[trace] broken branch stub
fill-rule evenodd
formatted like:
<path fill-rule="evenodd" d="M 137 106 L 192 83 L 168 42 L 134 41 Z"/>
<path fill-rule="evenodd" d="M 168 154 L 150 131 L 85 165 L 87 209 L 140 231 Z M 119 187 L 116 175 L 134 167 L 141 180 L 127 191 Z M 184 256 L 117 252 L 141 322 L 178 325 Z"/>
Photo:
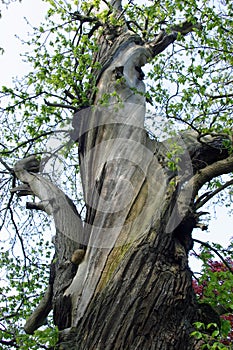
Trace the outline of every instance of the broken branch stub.
<path fill-rule="evenodd" d="M 56 230 L 76 242 L 83 242 L 82 231 L 82 222 L 79 214 L 70 198 L 60 189 L 42 175 L 38 174 L 40 163 L 33 154 L 33 156 L 17 161 L 14 167 L 15 174 L 19 180 L 24 183 L 23 190 L 27 187 L 27 192 L 23 195 L 31 194 L 35 195 L 41 202 L 27 204 L 27 207 L 31 209 L 37 209 L 44 210 L 48 215 L 52 215 L 55 223 Z M 20 194 L 21 187 L 16 187 L 13 192 L 19 191 Z"/>

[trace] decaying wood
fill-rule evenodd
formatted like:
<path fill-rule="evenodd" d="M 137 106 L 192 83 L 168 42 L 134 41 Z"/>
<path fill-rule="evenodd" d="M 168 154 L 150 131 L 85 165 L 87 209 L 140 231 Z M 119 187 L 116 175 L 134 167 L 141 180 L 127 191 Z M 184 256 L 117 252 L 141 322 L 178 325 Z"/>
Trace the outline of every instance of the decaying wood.
<path fill-rule="evenodd" d="M 38 173 L 40 167 L 40 163 L 34 155 L 17 162 L 14 167 L 14 171 L 17 178 L 23 182 L 23 185 L 17 187 L 11 190 L 21 195 L 35 195 L 40 201 L 27 204 L 27 208 L 44 210 L 48 214 L 53 216 L 56 229 L 56 234 L 53 240 L 55 247 L 55 255 L 51 267 L 50 279 L 48 287 L 40 303 L 28 320 L 25 325 L 25 331 L 30 334 L 44 323 L 48 314 L 52 308 L 56 309 L 58 302 L 60 306 L 64 291 L 72 281 L 78 267 L 73 264 L 71 260 L 75 250 L 83 246 L 83 227 L 80 216 L 71 200 L 56 186 L 49 180 Z M 56 322 L 61 323 L 58 319 Z"/>
<path fill-rule="evenodd" d="M 136 67 L 141 67 L 176 39 L 176 33 L 166 35 L 165 31 L 160 33 L 153 43 L 145 45 L 137 36 L 128 32 L 123 32 L 122 36 L 116 39 L 115 44 L 117 50 L 110 48 L 111 60 L 105 63 L 105 68 L 98 77 L 98 91 L 95 97 L 96 108 L 84 111 L 74 117 L 74 125 L 76 132 L 76 137 L 79 141 L 81 170 L 85 201 L 89 206 L 84 230 L 85 236 L 90 237 L 86 254 L 86 258 L 65 295 L 71 295 L 73 303 L 73 326 L 77 326 L 83 317 L 92 298 L 106 286 L 113 272 L 125 257 L 127 250 L 151 233 L 157 220 L 161 221 L 165 213 L 169 210 L 170 214 L 166 220 L 167 224 L 163 231 L 171 236 L 182 237 L 184 228 L 188 229 L 187 234 L 182 240 L 185 255 L 192 246 L 191 232 L 197 224 L 196 218 L 190 209 L 192 205 L 193 195 L 192 186 L 188 186 L 194 172 L 210 163 L 225 157 L 227 153 L 213 147 L 217 139 L 207 138 L 201 144 L 197 139 L 198 135 L 185 135 L 179 140 L 186 150 L 182 156 L 183 168 L 179 175 L 169 172 L 165 160 L 163 165 L 158 159 L 158 144 L 151 142 L 144 131 L 145 101 L 143 94 L 145 86 Z M 122 179 L 133 188 L 132 198 L 124 208 L 123 202 L 130 197 L 123 198 L 127 187 L 122 186 Z M 108 107 L 97 106 L 104 93 L 109 94 Z M 117 100 L 123 101 L 123 106 L 116 111 Z M 180 189 L 184 186 L 185 197 L 181 194 Z M 122 193 L 122 197 L 116 197 L 116 193 Z M 123 210 L 119 210 L 119 201 L 122 205 Z M 104 208 L 101 201 L 104 197 Z M 183 221 L 182 227 L 177 227 Z M 161 226 L 156 229 L 161 232 Z M 195 139 L 194 144 L 191 139 Z"/>
<path fill-rule="evenodd" d="M 204 183 L 214 177 L 233 170 L 233 158 L 223 146 L 224 137 L 207 137 L 200 140 L 196 133 L 184 133 L 174 140 L 183 150 L 180 155 L 179 169 L 171 170 L 168 164 L 167 153 L 172 144 L 171 139 L 161 143 L 150 139 L 144 129 L 145 107 L 145 90 L 142 67 L 177 39 L 177 31 L 167 34 L 164 30 L 155 36 L 154 41 L 147 43 L 124 26 L 116 29 L 114 38 L 103 36 L 99 38 L 99 50 L 95 58 L 103 68 L 92 72 L 97 84 L 97 91 L 89 93 L 94 106 L 82 110 L 74 116 L 72 138 L 78 142 L 81 174 L 84 198 L 87 209 L 85 223 L 81 223 L 80 217 L 65 194 L 41 175 L 32 172 L 31 168 L 38 166 L 34 157 L 19 161 L 15 167 L 15 174 L 41 201 L 39 206 L 54 218 L 56 228 L 54 273 L 51 279 L 54 320 L 61 331 L 58 349 L 80 350 L 115 349 L 147 349 L 178 350 L 197 349 L 199 345 L 190 336 L 194 321 L 200 320 L 200 313 L 192 290 L 191 275 L 188 265 L 188 252 L 192 247 L 192 230 L 198 223 L 199 214 L 195 210 L 195 196 Z M 80 264 L 76 265 L 72 259 L 73 252 L 80 249 L 84 251 Z M 121 1 L 113 1 L 119 14 Z M 36 327 L 29 326 L 30 331 Z"/>

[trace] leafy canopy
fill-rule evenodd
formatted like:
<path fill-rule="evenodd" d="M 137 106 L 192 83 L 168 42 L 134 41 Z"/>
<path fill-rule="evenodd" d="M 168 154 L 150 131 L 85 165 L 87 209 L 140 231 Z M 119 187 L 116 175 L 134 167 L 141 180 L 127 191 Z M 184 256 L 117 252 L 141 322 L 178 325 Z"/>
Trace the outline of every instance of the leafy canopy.
<path fill-rule="evenodd" d="M 39 332 L 33 338 L 23 335 L 22 327 L 23 319 L 27 317 L 36 304 L 48 275 L 48 265 L 51 258 L 50 238 L 50 224 L 42 214 L 25 213 L 25 201 L 10 194 L 10 188 L 15 187 L 16 181 L 12 168 L 15 160 L 33 153 L 47 157 L 48 161 L 44 171 L 72 197 L 78 206 L 82 202 L 78 175 L 79 171 L 77 149 L 67 142 L 72 117 L 74 112 L 93 103 L 92 97 L 96 90 L 96 83 L 92 72 L 101 69 L 99 62 L 94 59 L 98 50 L 98 38 L 106 26 L 122 26 L 122 16 L 116 17 L 112 8 L 107 1 L 85 1 L 43 0 L 50 5 L 44 22 L 37 28 L 33 28 L 33 35 L 21 39 L 28 49 L 21 56 L 29 64 L 29 73 L 25 76 L 14 80 L 12 86 L 3 86 L 0 93 L 1 101 L 1 143 L 2 149 L 0 153 L 2 202 L 1 213 L 1 266 L 3 267 L 5 284 L 1 284 L 1 306 L 3 310 L 0 329 L 2 348 L 33 348 L 39 343 L 42 348 L 48 348 L 56 338 L 47 327 L 43 334 Z M 201 23 L 202 27 L 184 37 L 178 35 L 178 40 L 163 53 L 156 57 L 145 69 L 147 76 L 147 95 L 153 102 L 152 114 L 167 120 L 166 128 L 192 128 L 200 133 L 224 133 L 232 135 L 233 120 L 232 115 L 233 100 L 232 81 L 233 52 L 232 31 L 233 6 L 232 1 L 197 0 L 133 1 L 124 1 L 122 15 L 126 18 L 129 29 L 139 35 L 146 41 L 151 41 L 160 30 L 170 31 L 184 21 L 195 23 Z M 155 117 L 149 127 L 157 126 Z M 211 186 L 217 186 L 216 180 Z"/>

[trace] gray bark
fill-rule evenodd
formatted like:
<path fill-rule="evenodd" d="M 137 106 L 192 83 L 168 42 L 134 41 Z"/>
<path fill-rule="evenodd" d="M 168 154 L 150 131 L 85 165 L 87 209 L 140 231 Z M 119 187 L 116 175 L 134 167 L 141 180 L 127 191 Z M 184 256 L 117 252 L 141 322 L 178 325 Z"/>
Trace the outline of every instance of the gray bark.
<path fill-rule="evenodd" d="M 195 210 L 195 196 L 204 183 L 210 179 L 233 169 L 233 159 L 223 147 L 223 137 L 207 137 L 200 140 L 195 133 L 186 133 L 176 139 L 163 144 L 150 140 L 144 128 L 145 108 L 145 89 L 141 67 L 162 51 L 176 39 L 177 33 L 168 34 L 161 32 L 152 43 L 144 43 L 138 36 L 122 27 L 111 41 L 106 36 L 100 38 L 100 48 L 96 58 L 104 68 L 93 73 L 97 82 L 98 92 L 90 95 L 95 108 L 85 109 L 76 114 L 73 121 L 74 130 L 72 137 L 79 145 L 80 165 L 84 197 L 87 208 L 87 215 L 83 226 L 79 215 L 65 195 L 41 175 L 30 172 L 24 160 L 16 164 L 15 173 L 41 201 L 46 212 L 53 215 L 57 231 L 55 239 L 56 257 L 50 282 L 52 286 L 51 301 L 53 306 L 55 322 L 61 331 L 58 349 L 157 349 L 185 349 L 198 349 L 200 345 L 190 338 L 193 322 L 201 319 L 200 310 L 196 302 L 191 283 L 191 272 L 188 266 L 188 252 L 192 247 L 191 230 L 197 225 L 198 214 Z M 180 155 L 179 170 L 171 171 L 168 166 L 167 151 L 173 142 L 178 143 L 183 150 Z M 83 248 L 85 255 L 78 265 L 72 262 L 73 252 Z"/>

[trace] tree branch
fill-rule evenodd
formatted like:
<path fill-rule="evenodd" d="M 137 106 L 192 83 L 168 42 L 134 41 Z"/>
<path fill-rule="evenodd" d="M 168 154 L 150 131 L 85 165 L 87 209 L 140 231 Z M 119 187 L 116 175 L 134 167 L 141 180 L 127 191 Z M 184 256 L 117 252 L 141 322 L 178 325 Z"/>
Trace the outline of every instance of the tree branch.
<path fill-rule="evenodd" d="M 0 339 L 0 344 L 7 346 L 12 346 L 17 349 L 21 348 L 20 347 L 19 344 L 18 346 L 15 339 L 7 341 L 1 340 Z"/>
<path fill-rule="evenodd" d="M 29 317 L 24 326 L 24 329 L 27 334 L 33 334 L 35 330 L 46 323 L 46 319 L 49 313 L 52 309 L 52 287 L 49 283 L 49 285 L 44 295 L 39 304 L 30 317 Z"/>
<path fill-rule="evenodd" d="M 14 219 L 14 215 L 13 211 L 11 207 L 9 207 L 10 214 L 11 220 L 17 236 L 19 240 L 21 247 L 24 258 L 24 266 L 26 267 L 27 254 L 26 253 L 25 249 L 24 242 L 20 234 L 16 223 Z"/>
<path fill-rule="evenodd" d="M 123 10 L 122 7 L 122 1 L 120 0 L 111 0 L 111 5 L 116 11 L 121 12 Z"/>
<path fill-rule="evenodd" d="M 188 206 L 188 208 L 192 207 L 192 210 L 195 210 L 195 197 L 197 196 L 198 192 L 203 185 L 214 178 L 223 174 L 227 174 L 233 171 L 233 157 L 232 155 L 222 160 L 216 161 L 210 165 L 208 165 L 204 168 L 199 170 L 188 180 L 180 193 L 178 200 L 178 210 L 181 215 L 185 215 L 185 209 L 186 211 Z M 187 198 L 189 199 L 187 203 Z"/>
<path fill-rule="evenodd" d="M 70 109 L 74 111 L 75 112 L 77 112 L 77 108 L 73 106 L 69 105 L 56 103 L 52 103 L 48 101 L 45 98 L 44 101 L 47 106 L 53 107 L 57 107 L 66 109 Z"/>
<path fill-rule="evenodd" d="M 46 202 L 45 204 L 42 202 L 26 202 L 26 209 L 34 210 L 38 210 L 46 212 L 46 207 L 44 207 L 48 204 Z"/>
<path fill-rule="evenodd" d="M 177 34 L 178 33 L 174 32 L 168 35 L 163 29 L 155 38 L 154 40 L 145 44 L 145 47 L 150 51 L 152 59 L 154 57 L 163 51 L 172 43 L 177 39 Z"/>
<path fill-rule="evenodd" d="M 175 25 L 171 27 L 172 31 L 178 32 L 179 33 L 184 36 L 191 32 L 195 29 L 197 29 L 201 30 L 203 28 L 201 24 L 202 23 L 195 23 L 187 21 L 184 22 L 177 25 Z"/>
<path fill-rule="evenodd" d="M 46 179 L 41 175 L 34 173 L 33 169 L 40 167 L 40 163 L 34 155 L 18 161 L 15 165 L 14 170 L 17 178 L 25 184 L 27 184 L 30 190 L 36 197 L 40 199 L 44 209 L 48 215 L 53 215 L 53 217 L 57 231 L 62 232 L 62 234 L 73 240 L 77 242 L 81 242 L 82 241 L 81 237 L 83 228 L 80 216 L 76 208 L 70 198 L 64 194 L 65 193 L 47 179 Z"/>
<path fill-rule="evenodd" d="M 26 145 L 30 142 L 33 142 L 41 138 L 42 137 L 44 137 L 52 134 L 56 132 L 53 131 L 48 131 L 50 132 L 45 132 L 39 135 L 38 135 L 31 139 L 25 141 L 20 144 L 12 149 L 13 150 L 9 150 L 0 152 L 0 154 L 5 155 L 6 155 L 10 154 L 14 152 L 18 149 Z"/>
<path fill-rule="evenodd" d="M 81 14 L 77 11 L 71 14 L 72 18 L 73 18 L 81 22 L 82 23 L 86 23 L 84 22 L 91 23 L 99 23 L 97 24 L 101 25 L 101 23 L 97 17 L 91 16 L 86 16 Z"/>
<path fill-rule="evenodd" d="M 7 163 L 1 158 L 0 159 L 0 163 L 10 172 L 8 173 L 12 173 L 10 174 L 14 173 L 13 168 L 9 167 Z"/>
<path fill-rule="evenodd" d="M 195 208 L 196 210 L 203 206 L 205 204 L 212 198 L 221 191 L 230 186 L 233 185 L 233 179 L 227 182 L 223 185 L 218 188 L 214 191 L 212 192 L 208 192 L 200 197 L 196 202 L 195 204 Z M 201 198 L 204 198 L 202 201 Z"/>
<path fill-rule="evenodd" d="M 32 96 L 26 97 L 21 96 L 16 94 L 17 93 L 7 92 L 3 95 L 6 96 L 10 95 L 10 97 L 15 96 L 16 96 L 21 99 L 21 100 L 12 105 L 8 106 L 5 108 L 0 108 L 3 110 L 8 111 L 13 109 L 19 105 L 25 103 L 27 101 L 31 101 L 29 100 L 35 99 L 45 93 L 45 92 L 42 91 Z"/>
<path fill-rule="evenodd" d="M 206 136 L 217 137 L 222 137 L 226 139 L 230 139 L 228 134 L 224 133 L 218 133 L 210 132 L 206 132 L 208 133 L 200 134 L 197 136 L 197 141 L 199 141 L 199 142 L 204 144 L 208 143 L 206 141 L 202 141 L 202 138 L 203 140 Z M 211 146 L 211 142 L 209 142 L 208 145 L 212 147 L 214 146 Z"/>
<path fill-rule="evenodd" d="M 224 259 L 217 249 L 216 249 L 209 244 L 209 243 L 201 241 L 197 239 L 193 239 L 193 241 L 202 245 L 212 250 L 221 260 L 231 273 L 233 274 L 233 270 L 226 260 Z"/>
<path fill-rule="evenodd" d="M 75 100 L 76 98 L 69 90 L 65 89 L 64 91 L 65 95 L 71 99 L 71 100 Z"/>
<path fill-rule="evenodd" d="M 209 165 L 204 168 L 200 170 L 193 176 L 189 182 L 189 186 L 192 186 L 193 190 L 193 198 L 195 198 L 198 192 L 203 185 L 214 178 L 223 174 L 227 174 L 233 171 L 233 157 L 232 155 L 222 160 L 220 160 L 210 165 Z"/>
<path fill-rule="evenodd" d="M 199 29 L 200 30 L 202 29 L 202 25 L 199 23 L 194 23 L 186 21 L 178 25 L 171 27 L 172 33 L 168 34 L 163 30 L 156 36 L 155 40 L 151 42 L 146 44 L 146 46 L 150 48 L 152 52 L 152 57 L 154 57 L 163 51 L 172 43 L 177 39 L 178 33 L 179 33 L 184 36 L 185 35 L 191 32 L 195 29 Z"/>
<path fill-rule="evenodd" d="M 233 94 L 218 95 L 208 95 L 208 94 L 205 96 L 209 97 L 209 98 L 214 100 L 215 99 L 228 98 L 233 97 Z"/>

